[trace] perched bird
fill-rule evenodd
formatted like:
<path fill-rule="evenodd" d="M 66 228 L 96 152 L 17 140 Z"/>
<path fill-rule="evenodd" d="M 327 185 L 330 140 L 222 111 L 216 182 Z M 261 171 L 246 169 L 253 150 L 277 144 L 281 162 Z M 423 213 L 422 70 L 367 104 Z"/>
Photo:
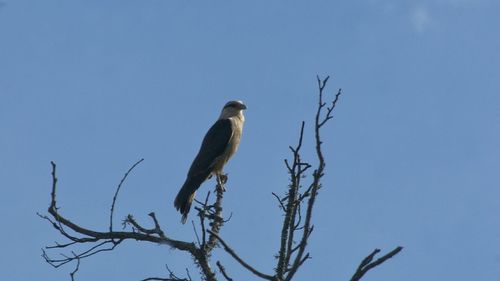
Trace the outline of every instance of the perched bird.
<path fill-rule="evenodd" d="M 229 101 L 224 106 L 218 119 L 207 132 L 204 138 L 199 151 L 190 168 L 185 181 L 175 199 L 174 204 L 176 208 L 182 215 L 182 223 L 185 223 L 192 203 L 194 199 L 196 191 L 205 180 L 213 175 L 216 177 L 219 184 L 224 176 L 223 171 L 224 166 L 236 151 L 239 145 L 244 122 L 243 110 L 247 108 L 242 101 Z"/>

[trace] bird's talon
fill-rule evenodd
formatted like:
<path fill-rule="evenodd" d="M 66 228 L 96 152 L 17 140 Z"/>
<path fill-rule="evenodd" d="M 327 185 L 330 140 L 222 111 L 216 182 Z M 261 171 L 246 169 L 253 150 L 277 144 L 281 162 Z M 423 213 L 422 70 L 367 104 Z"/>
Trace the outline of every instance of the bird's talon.
<path fill-rule="evenodd" d="M 226 190 L 224 185 L 219 184 L 218 186 L 217 184 L 217 191 L 225 192 Z"/>
<path fill-rule="evenodd" d="M 221 182 L 224 184 L 226 184 L 228 179 L 228 175 L 227 174 L 223 174 L 219 176 L 221 177 Z"/>

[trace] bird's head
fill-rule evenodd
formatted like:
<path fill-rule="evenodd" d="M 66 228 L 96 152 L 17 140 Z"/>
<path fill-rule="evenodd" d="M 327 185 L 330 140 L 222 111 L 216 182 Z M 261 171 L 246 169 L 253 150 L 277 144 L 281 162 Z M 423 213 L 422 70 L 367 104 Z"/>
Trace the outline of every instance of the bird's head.
<path fill-rule="evenodd" d="M 241 119 L 244 120 L 243 116 L 242 111 L 247 109 L 246 105 L 241 101 L 237 100 L 233 101 L 230 101 L 226 103 L 222 110 L 220 117 L 220 119 L 224 119 L 237 116 Z"/>

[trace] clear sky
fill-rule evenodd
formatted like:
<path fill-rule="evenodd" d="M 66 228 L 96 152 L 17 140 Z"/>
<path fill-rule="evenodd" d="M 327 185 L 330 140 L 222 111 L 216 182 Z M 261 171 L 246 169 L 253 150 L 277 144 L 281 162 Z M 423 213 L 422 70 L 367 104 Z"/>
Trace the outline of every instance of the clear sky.
<path fill-rule="evenodd" d="M 46 210 L 49 203 L 51 159 L 58 164 L 60 208 L 65 215 L 84 226 L 105 231 L 113 192 L 124 172 L 138 159 L 145 158 L 123 187 L 116 210 L 117 221 L 129 213 L 148 226 L 147 212 L 155 211 L 167 234 L 176 239 L 195 240 L 191 224 L 182 225 L 172 203 L 205 133 L 227 100 L 242 99 L 247 105 L 245 130 L 240 149 L 226 168 L 229 176 L 224 211 L 234 215 L 221 234 L 243 257 L 260 270 L 271 273 L 278 246 L 280 214 L 271 192 L 283 193 L 288 181 L 282 159 L 289 156 L 287 146 L 295 143 L 301 119 L 306 121 L 307 146 L 303 156 L 313 161 L 311 123 L 316 101 L 316 76 L 332 75 L 327 91 L 331 98 L 340 86 L 344 92 L 332 122 L 324 129 L 326 176 L 315 210 L 315 228 L 310 245 L 311 259 L 301 270 L 296 280 L 348 280 L 361 259 L 375 248 L 388 251 L 399 245 L 406 247 L 399 256 L 367 275 L 364 280 L 429 280 L 488 281 L 500 279 L 500 35 L 500 2 L 493 0 L 461 0 L 247 1 L 162 1 L 158 0 L 58 1 L 0 0 L 0 211 L 2 215 L 0 274 L 1 280 L 69 280 L 70 265 L 55 271 L 40 258 L 42 246 L 62 240 L 52 227 L 35 215 Z M 165 247 L 129 241 L 116 250 L 82 261 L 77 280 L 138 280 L 150 276 L 166 276 L 165 264 L 180 274 L 187 265 L 196 276 L 188 256 Z M 254 280 L 252 276 L 220 251 L 214 258 L 222 260 L 235 280 Z M 202 186 L 202 194 L 213 187 L 212 181 Z"/>

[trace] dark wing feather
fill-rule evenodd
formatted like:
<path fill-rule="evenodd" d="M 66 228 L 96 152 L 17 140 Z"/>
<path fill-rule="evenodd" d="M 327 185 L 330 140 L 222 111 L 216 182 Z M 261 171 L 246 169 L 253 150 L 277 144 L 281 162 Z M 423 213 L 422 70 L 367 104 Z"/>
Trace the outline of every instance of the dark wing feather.
<path fill-rule="evenodd" d="M 188 173 L 188 177 L 194 177 L 200 173 L 204 174 L 208 172 L 209 175 L 211 172 L 212 165 L 216 158 L 222 155 L 226 148 L 231 138 L 233 131 L 232 124 L 229 119 L 221 119 L 214 123 L 214 124 L 208 131 L 203 140 L 202 144 L 198 153 L 192 164 Z"/>

